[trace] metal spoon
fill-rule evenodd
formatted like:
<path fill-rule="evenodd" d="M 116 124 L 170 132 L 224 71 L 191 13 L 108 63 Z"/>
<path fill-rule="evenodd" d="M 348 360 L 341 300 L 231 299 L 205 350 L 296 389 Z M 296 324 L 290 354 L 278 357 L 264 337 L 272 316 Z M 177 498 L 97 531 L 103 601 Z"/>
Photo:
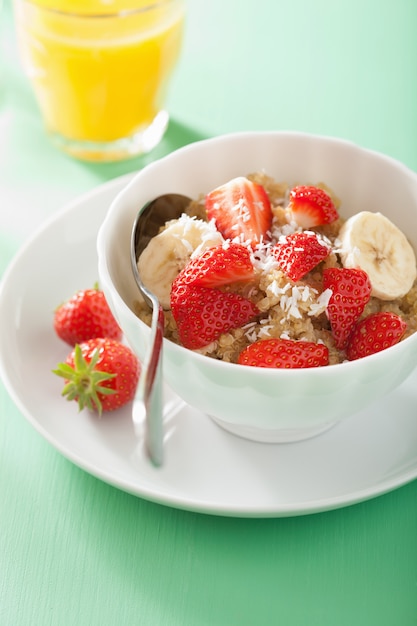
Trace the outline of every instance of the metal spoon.
<path fill-rule="evenodd" d="M 139 211 L 134 223 L 131 236 L 131 264 L 136 283 L 146 302 L 152 310 L 151 333 L 151 339 L 149 352 L 142 366 L 142 371 L 134 404 L 133 415 L 133 421 L 136 426 L 144 427 L 144 439 L 145 451 L 152 463 L 157 467 L 163 465 L 163 418 L 162 377 L 162 349 L 164 329 L 164 316 L 162 307 L 155 295 L 143 284 L 137 264 L 140 255 L 152 238 L 157 235 L 161 227 L 169 220 L 179 218 L 192 199 L 180 194 L 164 194 L 149 202 Z"/>

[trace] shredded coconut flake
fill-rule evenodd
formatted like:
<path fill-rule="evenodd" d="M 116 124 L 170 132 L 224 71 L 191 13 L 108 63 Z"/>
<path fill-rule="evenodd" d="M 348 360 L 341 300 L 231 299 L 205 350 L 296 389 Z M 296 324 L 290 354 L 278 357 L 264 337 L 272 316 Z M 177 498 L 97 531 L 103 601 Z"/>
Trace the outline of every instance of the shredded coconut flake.
<path fill-rule="evenodd" d="M 269 331 L 274 327 L 270 324 L 269 325 L 265 325 L 261 327 L 258 334 L 259 338 L 266 338 L 271 336 Z"/>
<path fill-rule="evenodd" d="M 312 303 L 307 315 L 316 317 L 325 311 L 328 305 L 330 298 L 333 293 L 331 289 L 326 289 L 320 294 L 315 303 Z"/>

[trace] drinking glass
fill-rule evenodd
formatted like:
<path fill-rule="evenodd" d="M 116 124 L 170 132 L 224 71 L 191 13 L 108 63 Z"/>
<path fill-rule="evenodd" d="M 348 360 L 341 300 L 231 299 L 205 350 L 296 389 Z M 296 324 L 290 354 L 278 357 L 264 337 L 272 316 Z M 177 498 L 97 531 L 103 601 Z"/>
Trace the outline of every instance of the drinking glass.
<path fill-rule="evenodd" d="M 184 18 L 184 0 L 14 0 L 16 28 L 24 66 L 31 82 L 47 130 L 55 144 L 75 157 L 93 161 L 116 161 L 148 152 L 158 144 L 166 129 L 169 117 L 165 107 L 167 89 L 180 53 Z"/>

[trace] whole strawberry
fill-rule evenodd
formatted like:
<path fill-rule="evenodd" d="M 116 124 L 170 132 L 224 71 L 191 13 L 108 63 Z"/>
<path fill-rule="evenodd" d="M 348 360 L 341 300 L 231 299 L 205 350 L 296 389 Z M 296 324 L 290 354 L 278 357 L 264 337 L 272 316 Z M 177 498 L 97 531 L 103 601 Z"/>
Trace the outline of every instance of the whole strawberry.
<path fill-rule="evenodd" d="M 117 341 L 107 338 L 94 338 L 76 345 L 65 361 L 59 364 L 53 373 L 65 379 L 65 385 L 61 394 L 69 401 L 74 400 L 78 402 L 79 410 L 87 409 L 101 413 L 115 410 L 130 402 L 134 397 L 140 373 L 140 364 L 134 353 L 126 346 Z"/>
<path fill-rule="evenodd" d="M 96 288 L 77 291 L 67 302 L 61 305 L 55 310 L 53 323 L 55 331 L 60 339 L 72 346 L 95 337 L 106 337 L 120 341 L 122 333 L 108 305 L 103 292 Z"/>

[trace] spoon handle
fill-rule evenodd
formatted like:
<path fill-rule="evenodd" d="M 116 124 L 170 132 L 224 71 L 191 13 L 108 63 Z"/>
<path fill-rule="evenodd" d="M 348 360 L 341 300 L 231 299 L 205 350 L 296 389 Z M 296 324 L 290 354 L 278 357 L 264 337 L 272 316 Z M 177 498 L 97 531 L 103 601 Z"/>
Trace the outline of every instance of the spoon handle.
<path fill-rule="evenodd" d="M 138 259 L 152 237 L 156 236 L 163 225 L 169 220 L 179 218 L 191 201 L 188 197 L 173 193 L 160 196 L 144 205 L 137 214 L 131 233 L 130 249 L 131 263 L 134 277 L 138 287 L 145 301 L 152 310 L 151 334 L 150 345 L 147 357 L 143 365 L 138 387 L 132 410 L 132 417 L 137 436 L 144 444 L 145 452 L 155 467 L 163 464 L 163 442 L 164 436 L 162 358 L 162 348 L 164 332 L 164 313 L 158 299 L 143 283 L 138 269 Z"/>
<path fill-rule="evenodd" d="M 143 427 L 145 452 L 154 466 L 159 467 L 163 464 L 163 390 L 162 361 L 161 354 L 164 331 L 164 316 L 162 306 L 158 305 L 153 307 L 151 333 L 151 343 L 148 354 L 148 361 L 143 364 L 137 395 L 134 402 L 143 404 L 145 419 L 143 424 L 142 417 L 135 419 L 135 409 L 133 413 L 133 420 L 139 422 L 139 426 Z"/>
<path fill-rule="evenodd" d="M 162 369 L 162 360 L 161 355 L 164 332 L 164 316 L 162 307 L 159 304 L 158 307 L 154 307 L 153 314 L 157 319 L 151 323 L 154 330 L 153 343 L 151 350 L 151 357 L 149 362 L 145 379 L 145 395 L 144 397 L 147 414 L 145 436 L 145 446 L 150 459 L 154 465 L 159 466 L 163 464 L 163 422 L 162 418 L 163 410 Z"/>

